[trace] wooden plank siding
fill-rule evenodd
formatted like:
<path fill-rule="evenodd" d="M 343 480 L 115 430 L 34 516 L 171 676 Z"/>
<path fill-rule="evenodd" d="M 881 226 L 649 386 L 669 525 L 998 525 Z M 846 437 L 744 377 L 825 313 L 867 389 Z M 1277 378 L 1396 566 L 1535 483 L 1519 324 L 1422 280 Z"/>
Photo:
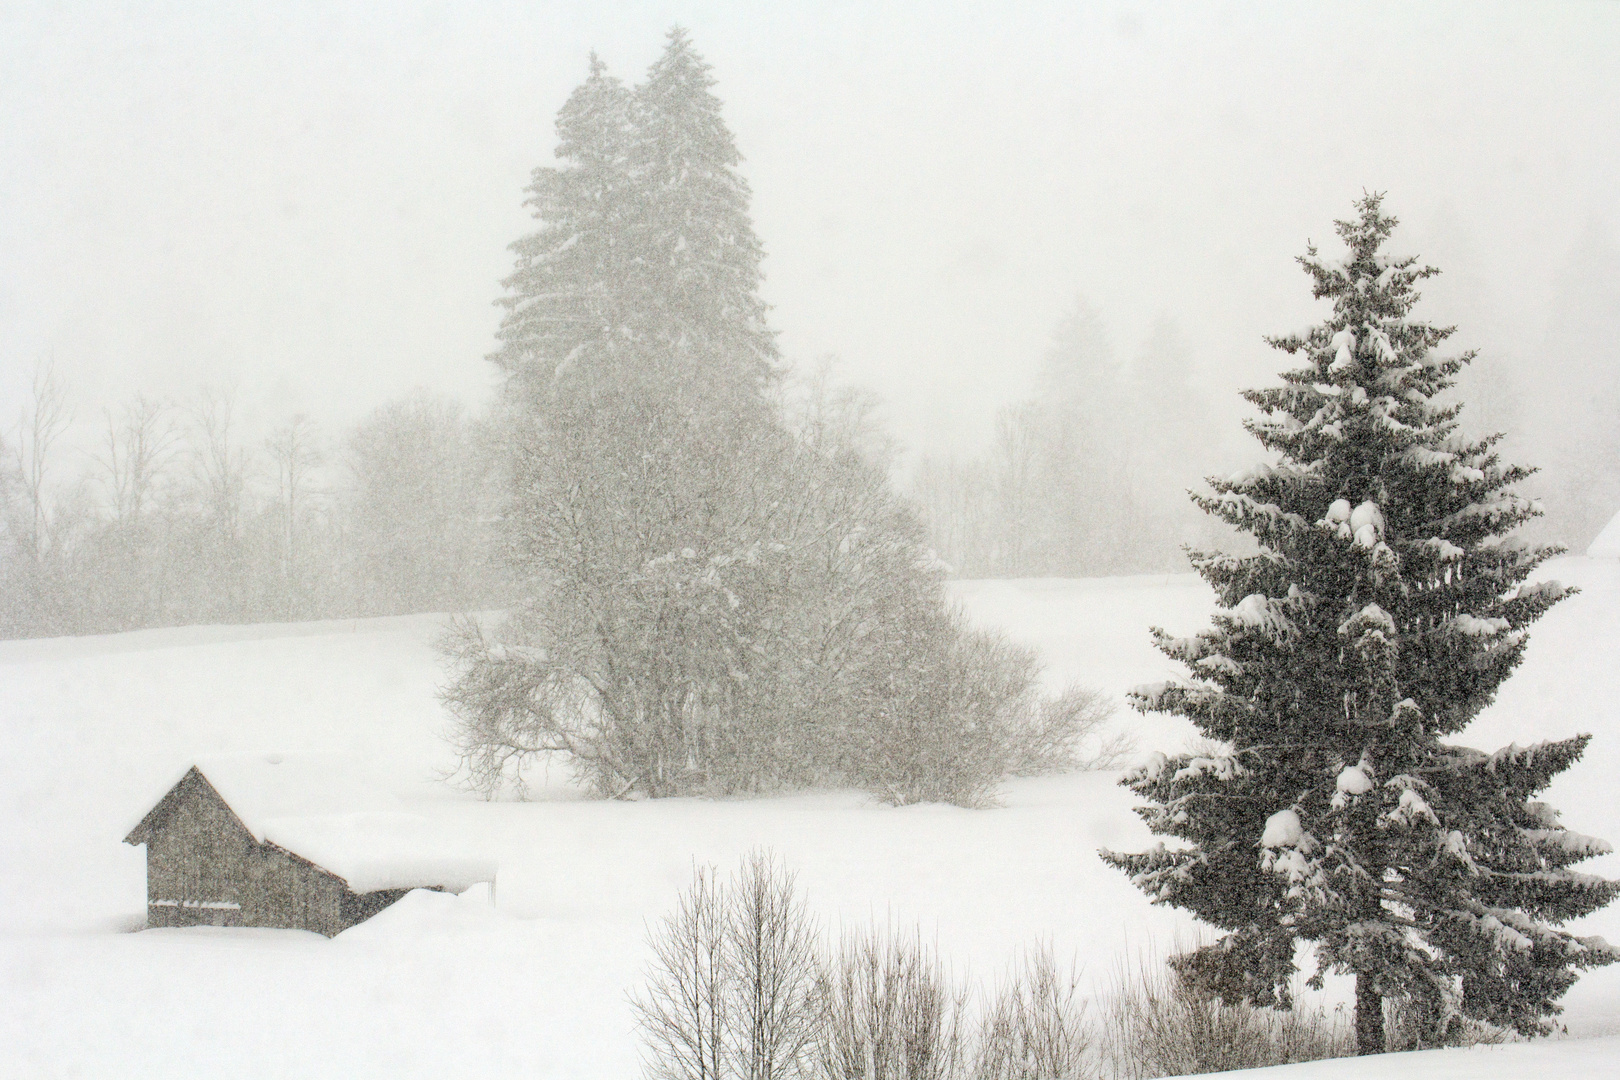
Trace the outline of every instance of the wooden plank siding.
<path fill-rule="evenodd" d="M 127 842 L 147 845 L 148 927 L 208 925 L 305 929 L 332 936 L 380 911 L 404 894 L 404 888 L 356 894 L 342 878 L 269 842 L 260 843 L 195 767 L 191 769 L 127 838 Z"/>

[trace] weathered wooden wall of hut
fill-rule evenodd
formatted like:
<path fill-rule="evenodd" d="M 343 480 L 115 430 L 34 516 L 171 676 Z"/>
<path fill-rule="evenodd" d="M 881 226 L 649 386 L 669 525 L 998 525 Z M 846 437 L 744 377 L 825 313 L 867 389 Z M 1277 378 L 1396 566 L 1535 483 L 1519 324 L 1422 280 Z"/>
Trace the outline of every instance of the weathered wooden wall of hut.
<path fill-rule="evenodd" d="M 242 908 L 245 867 L 257 842 L 194 771 L 167 797 L 171 803 L 162 821 L 147 837 L 148 924 L 154 926 L 245 925 Z"/>
<path fill-rule="evenodd" d="M 193 771 L 181 783 L 162 822 L 147 836 L 148 922 L 150 926 L 216 925 L 302 928 L 332 936 L 389 903 L 378 894 L 355 895 L 341 878 L 272 844 L 259 843 L 201 776 Z"/>

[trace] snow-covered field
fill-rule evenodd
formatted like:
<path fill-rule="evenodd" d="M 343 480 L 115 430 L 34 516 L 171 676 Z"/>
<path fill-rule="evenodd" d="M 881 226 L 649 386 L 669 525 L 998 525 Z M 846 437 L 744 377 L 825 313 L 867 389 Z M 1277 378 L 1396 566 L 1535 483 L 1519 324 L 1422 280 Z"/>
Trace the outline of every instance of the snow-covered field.
<path fill-rule="evenodd" d="M 1153 908 L 1095 853 L 1149 842 L 1112 775 L 1079 775 L 1009 783 L 997 809 L 884 808 L 856 792 L 828 792 L 758 800 L 613 803 L 584 800 L 557 774 L 527 803 L 484 803 L 437 781 L 448 759 L 434 687 L 443 676 L 431 647 L 440 619 L 428 616 L 318 624 L 161 630 L 97 638 L 0 643 L 0 1076 L 485 1076 L 628 1077 L 640 1074 L 627 994 L 643 980 L 646 926 L 670 907 L 698 861 L 728 869 L 750 848 L 768 847 L 796 871 L 823 925 L 919 924 L 958 970 L 993 979 L 1017 948 L 1042 938 L 1101 978 L 1128 952 L 1190 939 L 1193 925 L 1178 913 Z M 439 841 L 500 864 L 494 898 L 418 893 L 331 941 L 305 932 L 206 928 L 129 933 L 144 920 L 143 853 L 119 842 L 191 758 L 240 750 L 337 752 L 351 755 L 426 820 Z M 1542 573 L 1584 588 L 1534 628 L 1527 662 L 1465 740 L 1485 748 L 1588 731 L 1598 734 L 1586 758 L 1549 793 L 1573 828 L 1620 841 L 1620 560 L 1563 558 Z M 1193 576 L 1068 581 L 968 582 L 955 587 L 969 613 L 1043 649 L 1054 684 L 1075 680 L 1113 693 L 1176 673 L 1147 643 L 1148 624 L 1189 632 L 1206 621 L 1212 597 Z M 1381 1077 L 1606 1076 L 1620 1068 L 1620 971 L 1588 974 L 1566 999 L 1570 1033 L 1607 1038 L 1382 1058 Z M 1179 722 L 1121 712 L 1145 749 L 1176 749 L 1194 733 Z M 1364 1075 L 1366 1067 L 1347 1061 L 1290 1067 L 1282 1076 L 1317 1078 Z M 1585 930 L 1620 939 L 1620 910 L 1587 919 Z M 1595 872 L 1620 875 L 1620 856 L 1589 863 Z"/>

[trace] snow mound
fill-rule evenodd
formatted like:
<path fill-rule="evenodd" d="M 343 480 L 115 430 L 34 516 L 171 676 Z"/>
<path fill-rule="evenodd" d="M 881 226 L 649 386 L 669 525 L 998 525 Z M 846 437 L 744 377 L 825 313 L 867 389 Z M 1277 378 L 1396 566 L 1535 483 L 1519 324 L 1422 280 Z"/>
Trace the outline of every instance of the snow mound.
<path fill-rule="evenodd" d="M 479 884 L 459 894 L 416 888 L 373 917 L 342 932 L 333 940 L 346 943 L 409 942 L 427 936 L 498 932 L 510 925 L 511 920 L 497 911 L 488 884 Z"/>
<path fill-rule="evenodd" d="M 1302 824 L 1296 812 L 1290 808 L 1272 814 L 1266 822 L 1261 841 L 1262 847 L 1269 848 L 1287 847 L 1299 844 L 1303 834 Z"/>
<path fill-rule="evenodd" d="M 1372 783 L 1361 766 L 1353 766 L 1345 768 L 1338 776 L 1336 782 L 1336 789 L 1351 795 L 1360 795 L 1372 789 Z"/>

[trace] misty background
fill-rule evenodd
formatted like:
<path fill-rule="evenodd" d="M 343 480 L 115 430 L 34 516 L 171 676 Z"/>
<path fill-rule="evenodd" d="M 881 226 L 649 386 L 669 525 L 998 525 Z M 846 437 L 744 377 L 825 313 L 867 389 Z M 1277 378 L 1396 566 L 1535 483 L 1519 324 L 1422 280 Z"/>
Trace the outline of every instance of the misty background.
<path fill-rule="evenodd" d="M 831 382 L 851 388 L 892 443 L 895 480 L 920 500 L 938 550 L 965 577 L 1184 570 L 1179 543 L 1220 543 L 1181 491 L 1260 456 L 1241 428 L 1240 387 L 1270 383 L 1287 360 L 1262 342 L 1318 317 L 1296 258 L 1370 189 L 1404 222 L 1396 243 L 1445 271 L 1425 284 L 1419 317 L 1458 325 L 1457 346 L 1482 350 L 1460 389 L 1466 431 L 1504 430 L 1508 457 L 1544 468 L 1531 485 L 1548 510 L 1540 536 L 1580 550 L 1620 506 L 1620 72 L 1620 9 L 1611 4 L 1448 4 L 946 5 L 508 4 L 6 5 L 0 12 L 0 430 L 5 442 L 8 547 L 23 539 L 40 567 L 49 547 L 102 590 L 78 609 L 13 618 L 6 633 L 87 632 L 180 619 L 240 620 L 416 610 L 499 601 L 505 586 L 487 537 L 503 488 L 491 352 L 512 241 L 536 227 L 521 202 L 531 169 L 553 161 L 553 118 L 595 49 L 619 76 L 636 79 L 678 22 L 712 65 L 753 193 L 752 220 L 766 247 L 764 295 L 799 394 Z M 34 455 L 42 378 L 56 396 L 58 437 Z"/>

